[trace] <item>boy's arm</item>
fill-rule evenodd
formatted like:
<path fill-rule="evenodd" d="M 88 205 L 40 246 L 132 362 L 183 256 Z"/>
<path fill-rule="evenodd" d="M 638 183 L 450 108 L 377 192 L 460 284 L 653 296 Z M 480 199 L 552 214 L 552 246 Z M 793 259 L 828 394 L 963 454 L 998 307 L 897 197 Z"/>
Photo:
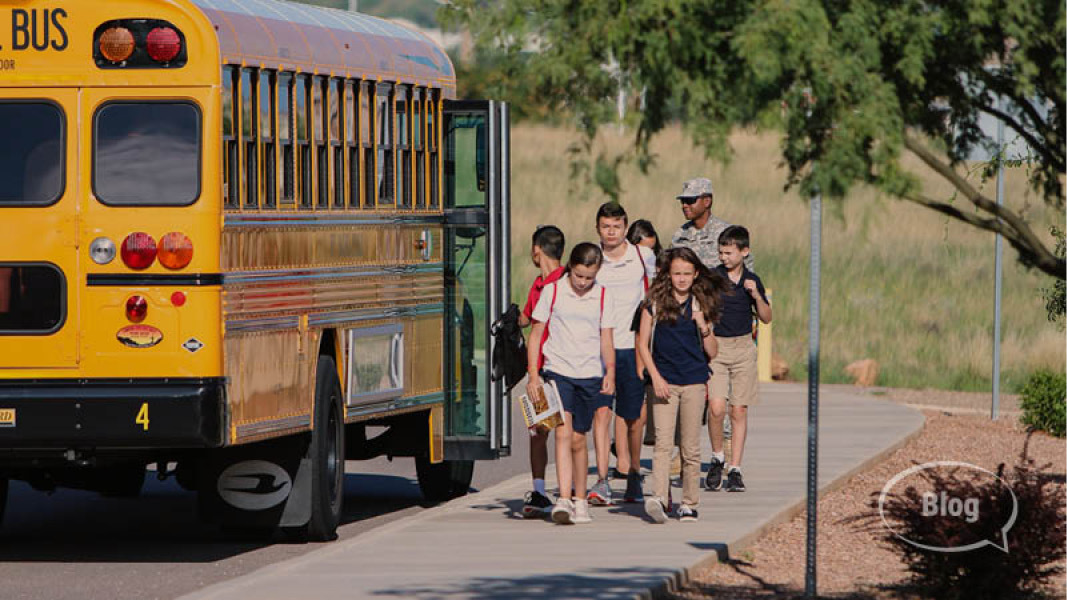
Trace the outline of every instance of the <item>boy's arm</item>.
<path fill-rule="evenodd" d="M 531 319 L 525 314 L 520 314 L 518 318 L 518 324 L 521 328 L 525 328 L 531 325 L 532 323 Z"/>
<path fill-rule="evenodd" d="M 613 395 L 615 391 L 615 373 L 616 369 L 615 360 L 615 354 L 612 328 L 601 328 L 601 355 L 605 370 L 605 374 L 602 382 L 601 393 L 607 395 Z"/>
<path fill-rule="evenodd" d="M 757 316 L 762 323 L 769 324 L 772 319 L 772 314 L 771 307 L 764 298 L 764 293 L 761 286 L 758 286 L 756 281 L 747 278 L 743 286 L 753 299 L 755 303 Z"/>

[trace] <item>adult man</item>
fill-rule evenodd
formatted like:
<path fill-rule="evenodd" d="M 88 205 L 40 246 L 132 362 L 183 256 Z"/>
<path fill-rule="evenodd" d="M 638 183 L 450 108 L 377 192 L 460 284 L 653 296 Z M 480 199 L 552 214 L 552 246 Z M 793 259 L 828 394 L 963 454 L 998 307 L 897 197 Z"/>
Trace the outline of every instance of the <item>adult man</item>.
<path fill-rule="evenodd" d="M 707 268 L 714 270 L 721 264 L 719 257 L 719 235 L 732 224 L 715 217 L 711 212 L 713 201 L 713 193 L 712 182 L 707 178 L 696 178 L 685 181 L 682 192 L 677 197 L 681 204 L 683 214 L 687 220 L 672 236 L 672 247 L 686 247 L 692 249 Z M 753 254 L 749 253 L 744 259 L 744 266 L 750 270 L 754 269 Z M 724 434 L 728 439 L 732 435 L 730 422 L 727 417 L 724 421 Z M 713 428 L 709 421 L 709 437 Z M 718 458 L 722 461 L 722 457 L 713 456 L 713 461 Z"/>

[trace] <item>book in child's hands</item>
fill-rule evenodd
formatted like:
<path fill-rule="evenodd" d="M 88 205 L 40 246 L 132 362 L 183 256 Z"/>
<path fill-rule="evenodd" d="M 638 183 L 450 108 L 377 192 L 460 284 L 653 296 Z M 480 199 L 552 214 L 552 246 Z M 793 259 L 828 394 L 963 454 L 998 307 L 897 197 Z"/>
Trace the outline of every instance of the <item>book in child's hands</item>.
<path fill-rule="evenodd" d="M 526 393 L 520 397 L 520 403 L 525 421 L 528 428 L 540 427 L 551 430 L 563 424 L 563 407 L 555 381 L 549 381 L 537 387 L 538 394 L 531 400 Z"/>

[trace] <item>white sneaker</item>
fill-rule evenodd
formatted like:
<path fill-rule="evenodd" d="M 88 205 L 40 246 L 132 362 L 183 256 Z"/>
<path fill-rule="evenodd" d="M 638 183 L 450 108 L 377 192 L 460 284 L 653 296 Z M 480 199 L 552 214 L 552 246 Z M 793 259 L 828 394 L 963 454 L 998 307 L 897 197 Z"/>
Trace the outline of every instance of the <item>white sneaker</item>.
<path fill-rule="evenodd" d="M 551 512 L 551 517 L 554 522 L 558 524 L 574 524 L 575 512 L 574 504 L 570 499 L 558 498 Z"/>
<path fill-rule="evenodd" d="M 667 519 L 667 510 L 660 498 L 656 497 L 648 497 L 645 501 L 645 510 L 648 515 L 655 523 L 660 524 L 666 523 Z"/>
<path fill-rule="evenodd" d="M 590 514 L 588 501 L 579 499 L 574 502 L 575 509 L 574 510 L 573 522 L 576 524 L 584 524 L 591 523 L 592 519 Z"/>

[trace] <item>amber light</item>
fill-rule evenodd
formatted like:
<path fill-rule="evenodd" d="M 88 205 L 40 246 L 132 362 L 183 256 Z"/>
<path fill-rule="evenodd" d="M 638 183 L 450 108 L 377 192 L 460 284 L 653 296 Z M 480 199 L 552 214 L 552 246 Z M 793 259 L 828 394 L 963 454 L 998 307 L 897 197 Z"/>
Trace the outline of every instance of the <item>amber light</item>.
<path fill-rule="evenodd" d="M 133 34 L 127 29 L 123 27 L 113 27 L 104 31 L 99 38 L 99 48 L 102 55 L 108 60 L 114 63 L 122 62 L 128 59 L 132 55 L 135 48 L 135 42 Z"/>
<path fill-rule="evenodd" d="M 157 252 L 156 241 L 149 235 L 142 232 L 135 232 L 126 237 L 122 244 L 120 252 L 122 260 L 129 268 L 137 270 L 146 269 L 154 262 Z"/>
<path fill-rule="evenodd" d="M 181 49 L 181 41 L 177 33 L 174 29 L 167 27 L 158 27 L 151 30 L 146 37 L 146 51 L 152 59 L 158 62 L 169 62 L 175 58 L 179 53 Z"/>
<path fill-rule="evenodd" d="M 190 239 L 185 235 L 179 232 L 169 232 L 160 239 L 158 246 L 158 258 L 161 264 L 166 268 L 174 270 L 186 267 L 191 261 L 193 254 L 193 245 Z"/>
<path fill-rule="evenodd" d="M 133 323 L 140 323 L 146 318 L 148 309 L 147 300 L 142 296 L 135 295 L 128 298 L 125 308 L 127 319 Z"/>

